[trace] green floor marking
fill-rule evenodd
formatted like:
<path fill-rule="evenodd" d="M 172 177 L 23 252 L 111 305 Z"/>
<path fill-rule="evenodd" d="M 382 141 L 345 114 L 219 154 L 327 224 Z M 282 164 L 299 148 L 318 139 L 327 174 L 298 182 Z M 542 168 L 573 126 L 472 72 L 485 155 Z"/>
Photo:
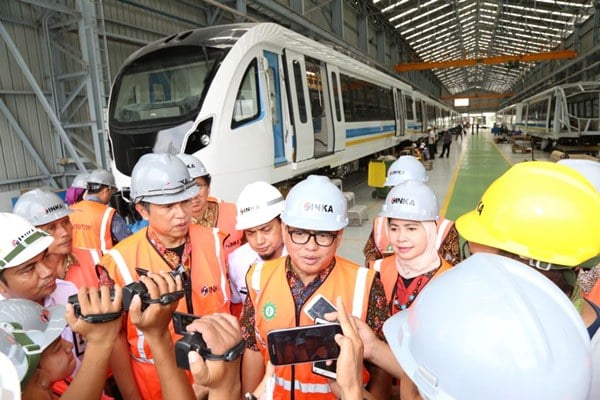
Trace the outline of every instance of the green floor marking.
<path fill-rule="evenodd" d="M 483 193 L 490 184 L 510 167 L 509 162 L 495 146 L 490 136 L 486 135 L 464 136 L 462 147 L 456 178 L 452 182 L 448 193 L 450 197 L 445 214 L 446 218 L 454 220 L 463 214 L 475 208 Z M 452 147 L 456 147 L 458 143 L 453 141 Z"/>

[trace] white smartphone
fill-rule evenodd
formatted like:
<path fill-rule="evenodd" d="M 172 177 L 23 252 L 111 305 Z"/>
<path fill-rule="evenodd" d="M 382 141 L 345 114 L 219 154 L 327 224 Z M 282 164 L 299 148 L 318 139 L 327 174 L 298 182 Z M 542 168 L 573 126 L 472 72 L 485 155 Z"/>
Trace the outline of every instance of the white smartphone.
<path fill-rule="evenodd" d="M 336 374 L 337 360 L 332 360 L 331 365 L 327 365 L 327 362 L 325 361 L 314 362 L 312 366 L 312 372 L 319 375 L 327 377 L 327 378 L 336 379 Z"/>
<path fill-rule="evenodd" d="M 322 295 L 318 294 L 306 304 L 303 308 L 305 313 L 314 321 L 318 318 L 323 319 L 325 314 L 332 312 L 336 312 L 337 310 L 333 304 Z"/>

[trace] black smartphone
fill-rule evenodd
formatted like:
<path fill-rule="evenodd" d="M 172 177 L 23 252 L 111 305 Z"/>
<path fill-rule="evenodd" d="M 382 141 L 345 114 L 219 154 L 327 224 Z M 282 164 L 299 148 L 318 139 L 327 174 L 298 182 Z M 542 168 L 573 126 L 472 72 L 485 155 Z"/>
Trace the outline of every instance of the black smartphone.
<path fill-rule="evenodd" d="M 339 355 L 340 350 L 334 338 L 337 333 L 342 333 L 341 326 L 336 323 L 328 323 L 315 325 L 273 330 L 267 333 L 267 344 L 271 363 L 277 366 L 329 360 L 336 359 Z"/>
<path fill-rule="evenodd" d="M 172 318 L 173 322 L 174 332 L 180 335 L 187 334 L 186 327 L 195 320 L 200 318 L 200 316 L 175 311 Z"/>

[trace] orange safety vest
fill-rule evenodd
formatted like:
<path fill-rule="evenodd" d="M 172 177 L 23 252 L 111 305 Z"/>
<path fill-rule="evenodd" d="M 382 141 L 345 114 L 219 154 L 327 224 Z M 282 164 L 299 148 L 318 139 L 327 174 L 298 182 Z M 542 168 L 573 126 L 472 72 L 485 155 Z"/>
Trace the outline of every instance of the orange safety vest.
<path fill-rule="evenodd" d="M 240 247 L 243 241 L 243 230 L 237 230 L 235 229 L 237 214 L 235 203 L 226 202 L 222 199 L 209 196 L 207 200 L 208 203 L 216 203 L 218 211 L 216 225 L 219 230 L 228 235 L 223 243 L 226 259 L 231 252 Z"/>
<path fill-rule="evenodd" d="M 97 277 L 95 266 L 100 263 L 101 253 L 95 249 L 86 249 L 73 247 L 72 253 L 75 258 L 75 260 L 68 271 L 65 279 L 74 283 L 78 288 L 85 287 L 89 288 L 92 287 L 98 287 L 98 275 Z"/>
<path fill-rule="evenodd" d="M 230 308 L 230 289 L 219 230 L 190 224 L 189 233 L 192 246 L 191 256 L 190 277 L 192 284 L 192 295 L 193 313 L 200 316 L 215 313 L 228 313 Z M 147 228 L 144 228 L 120 242 L 105 254 L 101 262 L 115 282 L 122 286 L 140 279 L 134 268 L 140 267 L 153 272 L 172 269 L 170 267 L 147 238 Z M 159 380 L 150 349 L 143 336 L 127 318 L 127 333 L 132 359 L 132 366 L 138 387 L 143 399 L 162 399 L 162 395 Z M 177 311 L 188 313 L 185 299 L 180 299 Z M 171 323 L 169 329 L 174 342 L 181 337 L 175 334 Z M 194 382 L 189 374 L 190 382 Z"/>
<path fill-rule="evenodd" d="M 267 333 L 274 329 L 287 328 L 314 324 L 311 318 L 303 311 L 304 307 L 296 314 L 295 305 L 286 276 L 286 256 L 278 259 L 255 264 L 250 269 L 247 275 L 248 296 L 251 297 L 255 312 L 255 325 L 257 344 L 264 357 L 266 363 L 269 359 L 266 344 Z M 375 276 L 375 272 L 359 266 L 336 255 L 336 264 L 326 279 L 304 304 L 319 294 L 324 295 L 333 305 L 337 296 L 341 296 L 344 303 L 353 315 L 365 321 L 368 309 L 369 295 Z M 293 380 L 294 396 L 295 400 L 306 399 L 316 400 L 327 399 L 336 399 L 330 390 L 327 378 L 312 373 L 312 363 L 306 363 L 293 366 L 282 366 L 276 368 L 274 399 L 289 399 Z"/>
<path fill-rule="evenodd" d="M 116 210 L 113 208 L 97 202 L 88 200 L 84 200 L 72 205 L 71 209 L 75 211 L 69 215 L 70 220 L 73 226 L 73 247 L 88 249 L 95 249 L 104 253 L 108 250 L 113 247 L 111 229 L 113 217 Z"/>
<path fill-rule="evenodd" d="M 596 304 L 600 304 L 600 280 L 597 280 L 596 282 L 588 294 L 583 294 L 584 298 L 585 298 Z"/>
<path fill-rule="evenodd" d="M 387 233 L 386 224 L 386 217 L 378 216 L 374 218 L 373 225 L 373 237 L 375 245 L 379 251 L 383 256 L 387 256 L 392 253 L 391 246 Z M 435 248 L 439 250 L 441 245 L 454 225 L 453 221 L 443 218 L 439 218 L 437 222 L 437 234 Z"/>
<path fill-rule="evenodd" d="M 441 265 L 431 278 L 423 277 L 421 279 L 419 288 L 413 286 L 418 284 L 416 277 L 408 288 L 405 288 L 402 279 L 397 270 L 396 265 L 395 254 L 375 261 L 370 263 L 369 268 L 374 271 L 379 272 L 381 281 L 383 285 L 387 300 L 390 307 L 390 312 L 392 315 L 401 310 L 395 309 L 393 302 L 396 296 L 397 285 L 401 285 L 401 289 L 406 293 L 401 297 L 407 297 L 411 295 L 414 289 L 420 290 L 431 280 L 438 276 L 445 271 L 453 267 L 453 265 L 440 257 L 442 263 Z M 405 301 L 405 299 L 401 299 L 400 301 Z"/>

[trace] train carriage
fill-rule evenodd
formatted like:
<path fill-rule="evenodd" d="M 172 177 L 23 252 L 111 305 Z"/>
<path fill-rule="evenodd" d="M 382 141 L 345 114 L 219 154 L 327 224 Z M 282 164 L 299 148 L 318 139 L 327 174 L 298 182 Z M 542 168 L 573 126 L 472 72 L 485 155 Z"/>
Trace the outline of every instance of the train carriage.
<path fill-rule="evenodd" d="M 232 200 L 246 183 L 259 180 L 275 183 L 324 168 L 333 168 L 342 173 L 357 165 L 359 159 L 389 149 L 410 138 L 413 131 L 424 135 L 428 124 L 435 124 L 445 105 L 418 93 L 407 84 L 370 66 L 276 24 L 261 23 L 217 26 L 175 34 L 140 49 L 127 59 L 115 79 L 109 105 L 109 134 L 113 168 L 119 188 L 127 189 L 132 168 L 141 155 L 150 152 L 184 152 L 197 155 L 214 177 L 211 189 L 215 195 Z M 434 104 L 438 111 L 430 114 L 427 103 Z M 413 118 L 406 112 L 411 107 Z"/>
<path fill-rule="evenodd" d="M 600 141 L 600 82 L 588 81 L 559 85 L 541 92 L 527 99 L 522 102 L 523 111 L 523 129 L 527 134 L 543 140 L 542 146 L 550 148 L 559 144 L 586 145 L 597 145 Z"/>

